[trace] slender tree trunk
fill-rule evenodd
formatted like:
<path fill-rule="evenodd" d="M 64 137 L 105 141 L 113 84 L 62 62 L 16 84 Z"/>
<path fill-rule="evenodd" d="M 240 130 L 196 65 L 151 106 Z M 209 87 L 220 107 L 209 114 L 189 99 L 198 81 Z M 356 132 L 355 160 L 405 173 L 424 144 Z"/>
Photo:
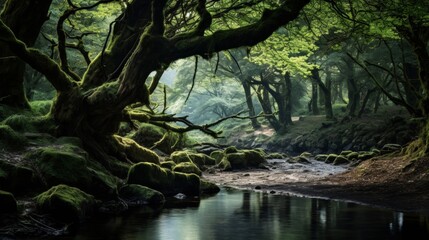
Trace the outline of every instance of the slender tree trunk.
<path fill-rule="evenodd" d="M 48 18 L 48 11 L 52 1 L 50 0 L 37 1 L 29 0 L 7 0 L 0 16 L 1 20 L 14 32 L 16 37 L 25 43 L 29 47 L 33 46 L 39 34 L 42 25 Z M 27 108 L 29 107 L 24 88 L 24 81 L 25 63 L 17 57 L 12 52 L 6 43 L 0 42 L 0 103 L 16 107 Z"/>
<path fill-rule="evenodd" d="M 366 94 L 365 96 L 357 117 L 360 118 L 363 114 L 366 108 L 366 106 L 368 102 L 368 101 L 373 93 L 378 89 L 376 88 L 372 88 L 374 89 L 369 89 Z"/>
<path fill-rule="evenodd" d="M 277 132 L 281 130 L 281 125 L 278 120 L 273 114 L 271 105 L 268 92 L 263 86 L 260 86 L 257 92 L 257 96 L 262 108 L 265 115 L 266 115 L 265 119 L 266 118 L 270 124 L 274 129 Z"/>
<path fill-rule="evenodd" d="M 313 115 L 319 115 L 320 113 L 318 105 L 318 84 L 316 80 L 312 79 L 312 91 L 311 106 L 311 110 Z"/>
<path fill-rule="evenodd" d="M 293 123 L 292 120 L 292 100 L 291 102 L 292 96 L 292 84 L 291 77 L 289 72 L 287 72 L 284 77 L 285 83 L 285 120 L 288 125 L 290 125 Z"/>
<path fill-rule="evenodd" d="M 251 88 L 249 82 L 243 79 L 242 81 L 241 79 L 242 86 L 244 90 L 246 101 L 247 106 L 249 111 L 249 117 L 251 117 L 250 121 L 251 119 L 252 126 L 254 129 L 258 129 L 260 128 L 260 124 L 255 117 L 256 115 L 252 99 Z"/>
<path fill-rule="evenodd" d="M 348 96 L 349 100 L 348 107 L 349 113 L 347 114 L 351 117 L 355 117 L 356 115 L 356 111 L 358 107 L 360 98 L 360 96 L 355 78 L 353 63 L 350 61 L 346 61 L 347 71 L 347 82 Z"/>
<path fill-rule="evenodd" d="M 344 82 L 343 81 L 339 81 L 338 86 L 338 97 L 344 104 L 348 104 L 348 103 L 344 98 L 343 92 L 343 88 Z"/>
<path fill-rule="evenodd" d="M 326 118 L 328 119 L 332 119 L 334 118 L 332 106 L 331 97 L 331 92 L 329 88 L 324 84 L 320 77 L 318 69 L 313 69 L 312 72 L 312 79 L 317 82 L 317 83 L 321 90 L 324 94 L 324 101 Z"/>

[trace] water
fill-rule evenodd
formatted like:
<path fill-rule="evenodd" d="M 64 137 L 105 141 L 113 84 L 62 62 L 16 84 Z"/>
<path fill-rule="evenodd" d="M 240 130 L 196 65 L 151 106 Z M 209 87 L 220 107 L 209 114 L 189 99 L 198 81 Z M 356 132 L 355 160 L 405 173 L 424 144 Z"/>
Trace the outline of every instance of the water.
<path fill-rule="evenodd" d="M 286 239 L 290 240 L 305 239 L 378 239 L 429 239 L 429 215 L 414 213 L 404 213 L 350 203 L 325 200 L 267 194 L 267 193 L 223 189 L 220 193 L 215 196 L 198 201 L 183 203 L 174 207 L 166 206 L 162 209 L 156 210 L 149 208 L 134 209 L 124 216 L 95 218 L 80 228 L 75 236 L 63 238 L 84 240 L 102 239 L 104 240 L 112 239 L 132 240 L 130 239 L 195 240 L 232 239 L 236 240 L 271 239 Z"/>

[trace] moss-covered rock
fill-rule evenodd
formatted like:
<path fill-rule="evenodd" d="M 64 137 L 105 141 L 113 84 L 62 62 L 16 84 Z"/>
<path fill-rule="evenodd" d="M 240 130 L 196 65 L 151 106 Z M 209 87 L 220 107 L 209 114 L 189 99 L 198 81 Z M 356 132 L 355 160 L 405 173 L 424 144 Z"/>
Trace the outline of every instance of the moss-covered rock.
<path fill-rule="evenodd" d="M 156 148 L 160 150 L 165 153 L 170 154 L 176 150 L 174 149 L 179 149 L 184 148 L 188 140 L 186 135 L 165 130 L 163 128 L 146 123 L 141 123 L 138 130 L 133 134 L 130 137 L 142 146 L 151 147 L 156 145 Z"/>
<path fill-rule="evenodd" d="M 225 155 L 224 151 L 220 150 L 216 150 L 212 152 L 211 151 L 210 156 L 211 158 L 215 159 L 215 163 L 218 164 L 221 162 Z"/>
<path fill-rule="evenodd" d="M 202 179 L 200 181 L 200 188 L 201 194 L 215 194 L 219 192 L 220 190 L 220 188 L 215 184 L 206 180 Z"/>
<path fill-rule="evenodd" d="M 325 161 L 325 163 L 333 163 L 338 156 L 337 154 L 329 154 Z"/>
<path fill-rule="evenodd" d="M 189 156 L 187 151 L 175 151 L 177 152 L 173 152 L 170 157 L 176 164 L 184 162 L 192 162 L 192 160 Z"/>
<path fill-rule="evenodd" d="M 71 145 L 63 145 L 61 149 L 50 147 L 41 148 L 34 152 L 27 155 L 26 157 L 36 163 L 37 172 L 39 173 L 42 180 L 48 187 L 54 186 L 60 184 L 64 184 L 79 188 L 96 196 L 102 198 L 107 198 L 115 196 L 117 193 L 117 180 L 107 171 L 103 167 L 97 163 L 88 161 L 86 152 L 82 153 L 83 150 Z"/>
<path fill-rule="evenodd" d="M 367 160 L 376 156 L 377 154 L 373 152 L 359 152 L 359 154 L 357 158 L 357 159 L 362 161 Z"/>
<path fill-rule="evenodd" d="M 175 166 L 174 166 L 172 170 L 175 172 L 188 173 L 193 173 L 199 176 L 202 176 L 202 172 L 194 163 L 190 162 L 183 162 L 181 163 L 180 163 Z"/>
<path fill-rule="evenodd" d="M 34 131 L 34 126 L 32 125 L 33 119 L 33 117 L 30 117 L 26 115 L 15 114 L 17 115 L 12 115 L 5 119 L 2 123 L 5 125 L 7 125 L 16 131 L 22 132 L 27 131 Z"/>
<path fill-rule="evenodd" d="M 270 153 L 266 155 L 266 159 L 283 159 L 287 157 L 288 156 L 283 155 L 285 154 L 279 153 Z"/>
<path fill-rule="evenodd" d="M 35 181 L 33 177 L 33 171 L 28 168 L 16 165 L 11 164 L 0 160 L 0 189 L 4 189 L 10 191 L 14 193 L 21 193 L 25 191 L 38 185 Z"/>
<path fill-rule="evenodd" d="M 219 168 L 225 171 L 233 170 L 232 169 L 232 168 L 231 164 L 228 159 L 227 156 L 224 156 L 217 166 Z"/>
<path fill-rule="evenodd" d="M 15 213 L 17 210 L 17 203 L 12 193 L 0 190 L 0 214 L 5 213 Z"/>
<path fill-rule="evenodd" d="M 157 164 L 160 164 L 159 156 L 153 151 L 149 149 L 143 147 L 133 140 L 129 138 L 122 137 L 117 135 L 115 135 L 116 140 L 121 144 L 122 148 L 122 149 L 129 158 L 136 162 L 149 162 Z"/>
<path fill-rule="evenodd" d="M 383 154 L 392 152 L 399 151 L 402 149 L 401 145 L 397 144 L 386 144 L 382 147 L 381 152 L 382 154 L 383 152 Z"/>
<path fill-rule="evenodd" d="M 356 152 L 352 152 L 348 154 L 347 153 L 346 158 L 349 160 L 358 159 L 359 154 Z"/>
<path fill-rule="evenodd" d="M 315 156 L 315 160 L 325 162 L 328 157 L 328 155 L 326 154 L 319 154 Z"/>
<path fill-rule="evenodd" d="M 181 193 L 192 196 L 198 196 L 200 193 L 200 179 L 197 175 L 193 174 L 188 174 L 170 171 L 152 163 L 139 163 L 132 166 L 129 171 L 127 179 L 127 184 L 139 184 L 157 190 L 161 192 L 167 196 L 173 196 L 178 193 Z"/>
<path fill-rule="evenodd" d="M 311 163 L 309 159 L 307 157 L 303 156 L 297 156 L 295 157 L 289 158 L 287 161 L 287 162 L 292 163 L 296 163 L 309 164 Z"/>
<path fill-rule="evenodd" d="M 352 153 L 354 151 L 349 150 L 345 150 L 341 152 L 340 155 L 342 156 L 346 156 Z"/>
<path fill-rule="evenodd" d="M 134 205 L 155 204 L 161 204 L 165 202 L 165 198 L 164 195 L 160 192 L 150 188 L 137 184 L 130 184 L 123 187 L 119 190 L 119 194 L 121 198 L 125 200 L 128 204 Z"/>
<path fill-rule="evenodd" d="M 22 135 L 13 130 L 10 126 L 6 125 L 0 125 L 0 149 L 13 150 L 18 150 L 23 148 L 24 147 L 28 144 L 28 140 Z"/>
<path fill-rule="evenodd" d="M 340 155 L 336 157 L 333 163 L 333 165 L 336 165 L 349 164 L 350 162 L 347 157 L 343 156 L 344 155 Z"/>
<path fill-rule="evenodd" d="M 234 169 L 239 169 L 246 168 L 247 166 L 247 162 L 245 156 L 245 154 L 241 152 L 236 152 L 238 153 L 230 153 L 226 155 L 226 158 L 229 162 L 233 170 Z"/>
<path fill-rule="evenodd" d="M 230 146 L 228 147 L 224 150 L 225 154 L 236 153 L 238 152 L 238 149 L 234 146 Z"/>
<path fill-rule="evenodd" d="M 264 164 L 267 164 L 267 162 L 265 158 L 259 151 L 253 150 L 241 150 L 240 152 L 244 153 L 245 155 L 246 162 L 247 166 L 252 167 L 259 167 Z"/>
<path fill-rule="evenodd" d="M 75 221 L 80 220 L 92 213 L 94 210 L 96 202 L 94 197 L 84 192 L 77 188 L 64 185 L 59 185 L 53 187 L 47 191 L 42 193 L 35 197 L 36 205 L 39 210 L 46 213 L 49 213 L 58 218 L 68 221 Z"/>
<path fill-rule="evenodd" d="M 303 152 L 299 155 L 306 158 L 307 158 L 307 159 L 312 157 L 314 155 L 308 152 Z"/>
<path fill-rule="evenodd" d="M 176 163 L 175 162 L 170 160 L 171 161 L 165 161 L 160 163 L 161 167 L 171 170 L 173 170 L 173 169 L 176 165 Z"/>
<path fill-rule="evenodd" d="M 38 101 L 33 101 L 29 102 L 32 110 L 36 115 L 45 115 L 49 113 L 52 105 L 52 100 L 40 100 Z"/>

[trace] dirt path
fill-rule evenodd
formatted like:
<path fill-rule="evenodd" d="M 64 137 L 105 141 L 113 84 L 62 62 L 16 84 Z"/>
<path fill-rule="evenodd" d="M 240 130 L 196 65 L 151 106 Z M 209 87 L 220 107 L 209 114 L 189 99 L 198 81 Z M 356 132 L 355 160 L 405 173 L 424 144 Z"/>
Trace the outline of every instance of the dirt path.
<path fill-rule="evenodd" d="M 312 160 L 310 164 L 290 164 L 283 160 L 270 161 L 269 169 L 252 169 L 239 171 L 206 173 L 204 177 L 222 186 L 236 187 L 242 189 L 250 189 L 280 194 L 304 196 L 347 201 L 390 208 L 400 211 L 416 211 L 429 213 L 429 175 L 412 174 L 416 172 L 408 169 L 409 174 L 403 172 L 409 162 L 398 156 L 396 159 L 388 158 L 375 159 L 367 161 L 353 169 L 343 166 L 334 166 Z M 422 161 L 423 165 L 415 164 L 414 168 L 428 170 L 426 161 Z M 414 178 L 419 175 L 419 179 Z"/>

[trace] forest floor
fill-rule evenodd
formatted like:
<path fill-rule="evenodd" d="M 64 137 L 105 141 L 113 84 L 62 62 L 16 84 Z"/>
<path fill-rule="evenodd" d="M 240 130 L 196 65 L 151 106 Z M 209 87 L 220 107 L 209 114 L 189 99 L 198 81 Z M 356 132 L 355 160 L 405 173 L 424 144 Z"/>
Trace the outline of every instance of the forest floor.
<path fill-rule="evenodd" d="M 412 161 L 396 153 L 374 158 L 363 162 L 356 167 L 337 166 L 311 161 L 311 164 L 289 164 L 284 160 L 271 160 L 268 169 L 252 169 L 239 171 L 206 173 L 204 177 L 222 186 L 236 187 L 242 189 L 253 189 L 257 191 L 269 192 L 273 194 L 282 194 L 321 198 L 354 202 L 388 208 L 400 211 L 408 211 L 429 212 L 429 159 L 419 159 Z"/>

